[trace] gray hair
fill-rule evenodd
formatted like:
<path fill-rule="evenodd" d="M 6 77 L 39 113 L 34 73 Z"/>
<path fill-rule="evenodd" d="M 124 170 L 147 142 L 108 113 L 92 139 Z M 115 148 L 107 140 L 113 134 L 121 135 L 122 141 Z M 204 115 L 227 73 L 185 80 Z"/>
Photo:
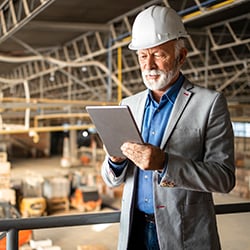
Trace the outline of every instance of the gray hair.
<path fill-rule="evenodd" d="M 175 58 L 178 58 L 180 53 L 180 50 L 183 48 L 185 48 L 185 40 L 183 39 L 178 39 L 177 41 L 176 39 L 175 46 Z"/>

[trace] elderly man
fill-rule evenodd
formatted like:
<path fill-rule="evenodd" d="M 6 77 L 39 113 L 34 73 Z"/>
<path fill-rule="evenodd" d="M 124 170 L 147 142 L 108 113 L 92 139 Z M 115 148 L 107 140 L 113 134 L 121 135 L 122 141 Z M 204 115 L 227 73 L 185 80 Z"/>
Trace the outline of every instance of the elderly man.
<path fill-rule="evenodd" d="M 123 250 L 127 249 L 176 250 L 182 249 L 197 250 L 216 250 L 221 249 L 217 229 L 212 192 L 228 192 L 235 186 L 234 148 L 233 133 L 226 101 L 221 93 L 203 88 L 193 84 L 186 79 L 180 70 L 185 61 L 187 54 L 185 43 L 187 34 L 181 19 L 172 8 L 158 6 L 151 6 L 143 11 L 136 17 L 132 31 L 132 40 L 128 47 L 132 50 L 136 50 L 146 90 L 124 99 L 121 103 L 130 107 L 140 130 L 145 143 L 139 144 L 128 142 L 124 143 L 121 148 L 126 158 L 122 158 L 107 155 L 102 167 L 102 177 L 109 186 L 114 187 L 125 183 L 123 192 L 119 242 L 118 249 Z"/>

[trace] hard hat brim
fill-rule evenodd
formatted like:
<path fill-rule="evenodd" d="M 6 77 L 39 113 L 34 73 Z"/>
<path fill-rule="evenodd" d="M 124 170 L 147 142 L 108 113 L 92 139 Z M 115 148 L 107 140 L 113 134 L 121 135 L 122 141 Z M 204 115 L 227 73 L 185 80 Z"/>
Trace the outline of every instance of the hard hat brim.
<path fill-rule="evenodd" d="M 163 44 L 167 42 L 169 42 L 175 40 L 188 38 L 190 36 L 187 34 L 184 35 L 178 38 L 168 39 L 161 41 L 157 43 L 150 44 L 146 44 L 142 46 L 138 46 L 134 45 L 133 41 L 130 42 L 128 46 L 129 49 L 132 50 L 138 50 L 149 49 Z"/>

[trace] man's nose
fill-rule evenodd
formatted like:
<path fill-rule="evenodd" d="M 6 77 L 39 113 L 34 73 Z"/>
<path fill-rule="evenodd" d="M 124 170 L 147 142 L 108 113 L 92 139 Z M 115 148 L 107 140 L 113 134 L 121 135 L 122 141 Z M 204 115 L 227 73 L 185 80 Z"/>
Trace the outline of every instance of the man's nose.
<path fill-rule="evenodd" d="M 148 70 L 156 69 L 156 64 L 153 56 L 151 55 L 149 55 L 145 61 L 145 69 Z"/>

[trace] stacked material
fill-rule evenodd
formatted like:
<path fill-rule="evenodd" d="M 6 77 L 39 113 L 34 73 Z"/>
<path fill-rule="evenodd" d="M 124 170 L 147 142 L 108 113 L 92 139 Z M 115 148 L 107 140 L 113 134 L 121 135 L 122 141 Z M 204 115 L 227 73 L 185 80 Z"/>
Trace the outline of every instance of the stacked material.
<path fill-rule="evenodd" d="M 43 184 L 44 180 L 42 176 L 32 173 L 28 173 L 28 175 L 23 179 L 22 186 L 22 193 L 23 197 L 29 197 L 27 198 L 36 197 L 42 197 L 43 188 Z"/>
<path fill-rule="evenodd" d="M 38 217 L 47 214 L 46 210 L 47 206 L 46 204 L 46 200 L 43 196 L 43 188 L 42 190 L 44 180 L 43 177 L 34 173 L 31 172 L 27 174 L 27 176 L 23 179 L 22 184 L 22 192 L 19 206 L 22 217 Z"/>
<path fill-rule="evenodd" d="M 10 163 L 11 162 L 7 161 L 7 154 L 4 152 L 0 152 L 0 189 L 5 188 L 10 188 L 10 170 L 11 168 Z"/>
<path fill-rule="evenodd" d="M 30 245 L 31 249 L 40 250 L 61 250 L 61 247 L 53 245 L 52 240 L 48 239 L 44 240 L 30 240 Z"/>
<path fill-rule="evenodd" d="M 68 197 L 70 192 L 70 182 L 67 178 L 63 177 L 54 177 L 52 178 L 47 178 L 43 186 L 43 192 L 44 196 L 48 199 L 57 198 L 61 198 Z"/>
<path fill-rule="evenodd" d="M 45 181 L 43 188 L 43 194 L 47 201 L 48 211 L 50 213 L 54 212 L 57 210 L 61 210 L 68 211 L 70 206 L 69 202 L 70 186 L 70 182 L 68 178 L 62 177 L 55 177 L 51 178 L 47 178 Z"/>
<path fill-rule="evenodd" d="M 9 161 L 7 161 L 7 153 L 5 152 L 0 152 L 0 202 L 8 202 L 15 206 L 16 202 L 16 197 L 15 190 L 13 189 L 11 189 L 10 182 L 10 173 L 11 165 Z"/>
<path fill-rule="evenodd" d="M 87 245 L 79 246 L 78 245 L 77 250 L 107 250 L 107 248 L 105 246 L 97 244 L 98 245 Z"/>

